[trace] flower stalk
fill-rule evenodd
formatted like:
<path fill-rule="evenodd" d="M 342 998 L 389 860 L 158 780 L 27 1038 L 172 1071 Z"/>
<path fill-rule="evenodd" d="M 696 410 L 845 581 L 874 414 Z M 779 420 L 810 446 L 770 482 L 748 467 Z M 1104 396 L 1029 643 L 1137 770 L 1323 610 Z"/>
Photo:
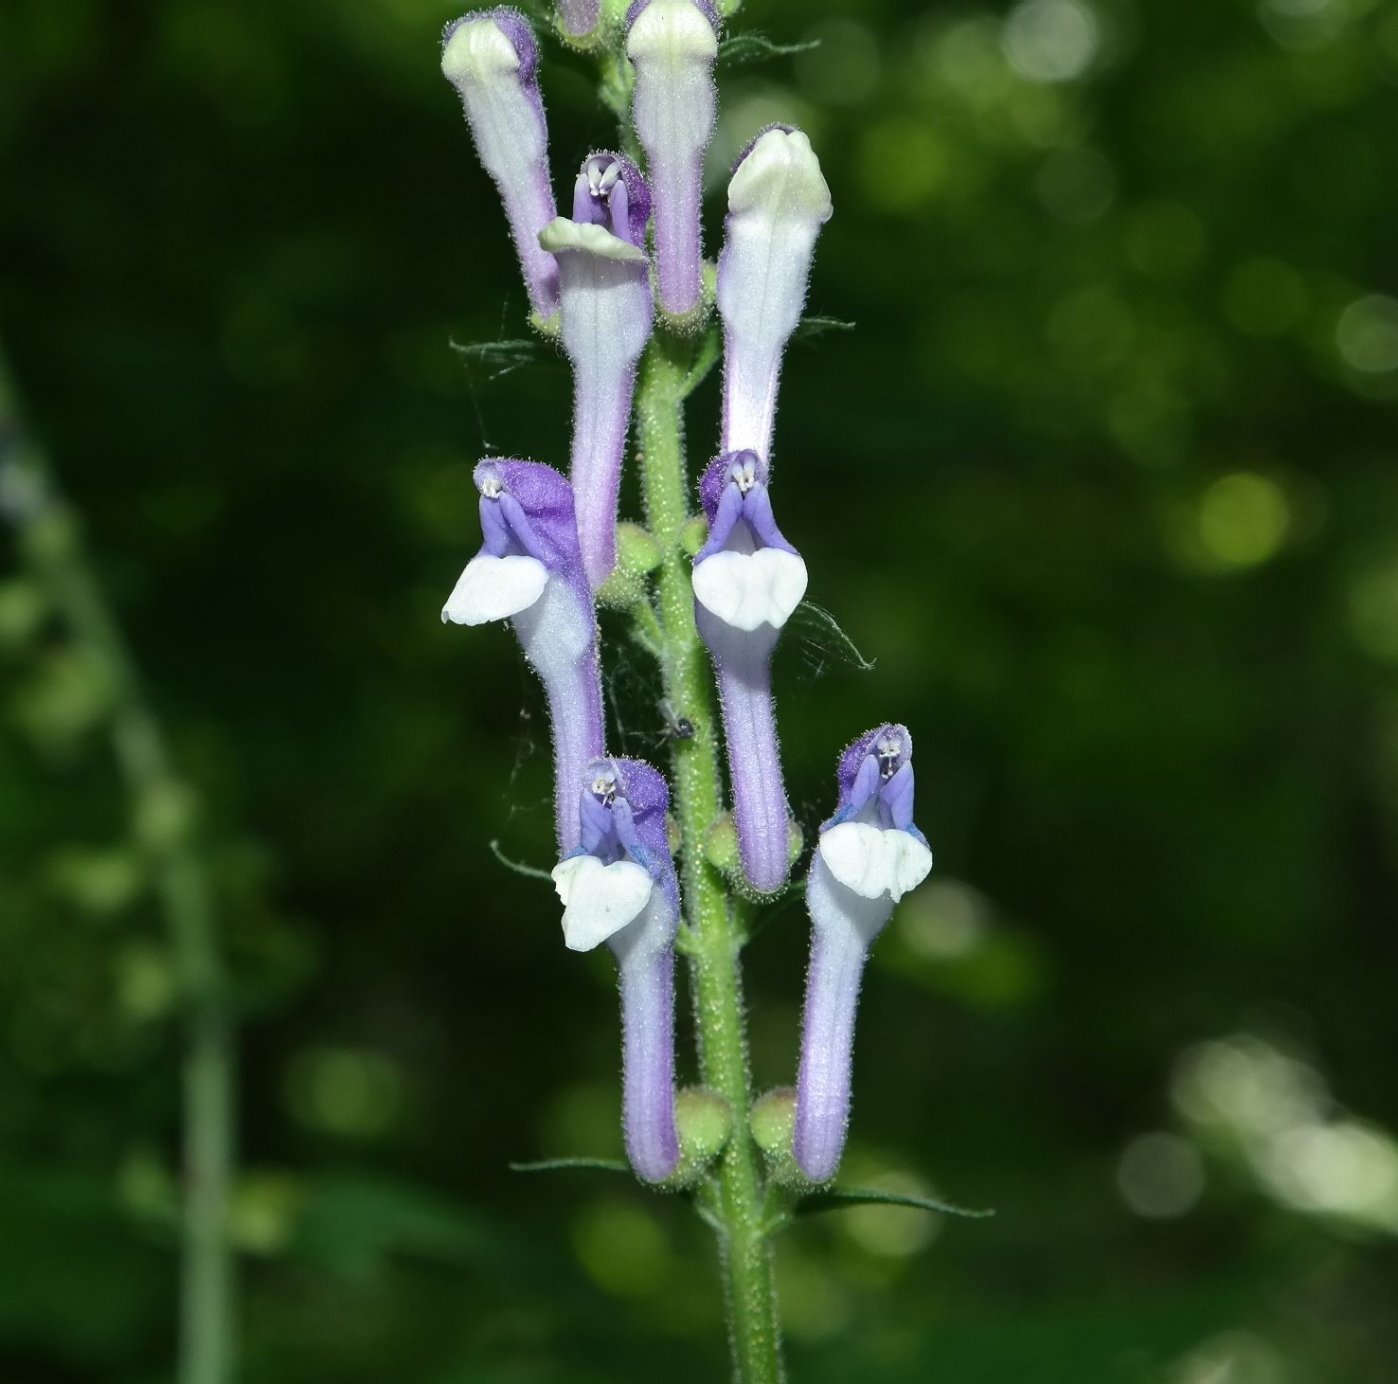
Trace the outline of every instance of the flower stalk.
<path fill-rule="evenodd" d="M 0 515 L 18 528 L 23 554 L 76 642 L 104 672 L 112 693 L 110 742 L 128 794 L 133 829 L 151 864 L 175 967 L 183 1014 L 181 1198 L 179 1244 L 179 1320 L 176 1374 L 179 1384 L 232 1384 L 236 1358 L 236 1266 L 227 1229 L 235 1166 L 236 1120 L 236 1045 L 233 1014 L 209 877 L 192 821 L 191 791 L 179 778 L 161 726 L 148 704 L 131 651 L 82 544 L 78 518 L 59 493 L 45 456 L 25 440 L 4 360 L 0 356 Z"/>
<path fill-rule="evenodd" d="M 752 1103 L 740 961 L 741 920 L 701 847 L 721 812 L 717 732 L 710 679 L 696 623 L 688 557 L 681 540 L 689 515 L 682 406 L 690 385 L 693 343 L 659 331 L 643 357 L 637 399 L 643 497 L 649 528 L 663 552 L 657 579 L 661 671 L 667 700 L 694 726 L 694 736 L 672 742 L 674 809 L 683 843 L 682 879 L 701 1076 L 705 1085 L 723 1097 L 740 1120 L 700 1198 L 717 1231 L 735 1377 L 742 1384 L 776 1384 L 784 1378 L 770 1241 L 764 1219 L 760 1156 L 742 1119 Z"/>

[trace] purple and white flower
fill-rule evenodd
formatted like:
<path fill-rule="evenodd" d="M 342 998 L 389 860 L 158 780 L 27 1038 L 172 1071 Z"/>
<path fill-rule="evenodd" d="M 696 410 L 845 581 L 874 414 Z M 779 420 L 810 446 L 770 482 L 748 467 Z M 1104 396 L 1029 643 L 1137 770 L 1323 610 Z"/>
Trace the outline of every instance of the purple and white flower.
<path fill-rule="evenodd" d="M 808 582 L 805 562 L 777 528 L 767 488 L 767 468 L 755 452 L 749 450 L 722 455 L 709 465 L 700 483 L 701 499 L 710 524 L 707 541 L 696 556 L 692 575 L 698 630 L 711 653 L 718 680 L 740 858 L 747 881 L 757 892 L 772 893 L 786 882 L 790 858 L 789 812 L 781 765 L 771 684 L 771 659 L 781 630 L 803 597 Z"/>
<path fill-rule="evenodd" d="M 559 298 L 558 266 L 538 242 L 539 232 L 557 215 L 547 159 L 547 125 L 537 77 L 538 47 L 528 19 L 516 9 L 504 7 L 468 14 L 446 25 L 442 43 L 441 69 L 460 95 L 479 159 L 500 193 L 532 306 L 541 319 L 550 319 L 557 310 Z"/>
<path fill-rule="evenodd" d="M 562 924 L 566 946 L 584 952 L 606 941 L 617 958 L 623 1029 L 623 1127 L 628 1158 L 640 1178 L 660 1182 L 675 1172 L 681 1155 L 675 1117 L 673 958 L 679 919 L 679 891 L 667 833 L 668 788 L 658 771 L 637 760 L 599 758 L 585 768 L 579 801 L 580 845 L 551 872 L 564 910 Z"/>
<path fill-rule="evenodd" d="M 557 259 L 561 286 L 561 337 L 574 374 L 574 408 L 571 473 L 584 566 L 593 591 L 600 587 L 615 566 L 618 496 L 638 361 L 652 330 L 653 308 L 644 243 L 650 204 L 648 187 L 632 163 L 620 155 L 600 151 L 586 158 L 576 181 L 572 217 L 555 219 L 540 232 L 539 243 Z"/>
<path fill-rule="evenodd" d="M 793 1150 L 798 1165 L 813 1182 L 825 1182 L 835 1175 L 844 1146 L 849 1118 L 854 1025 L 860 983 L 869 946 L 888 921 L 897 902 L 928 875 L 933 859 L 925 837 L 913 823 L 914 795 L 911 737 L 904 726 L 886 723 L 862 737 L 844 751 L 838 767 L 839 799 L 836 812 L 822 827 L 807 882 L 806 897 L 813 929 L 803 1022 L 797 1090 Z"/>
<path fill-rule="evenodd" d="M 724 328 L 723 451 L 752 450 L 769 463 L 779 378 L 785 345 L 800 321 L 817 234 L 832 213 L 830 193 L 808 139 L 801 131 L 775 125 L 759 135 L 739 160 L 729 185 L 725 241 L 718 264 L 717 301 Z"/>
<path fill-rule="evenodd" d="M 654 201 L 656 258 L 660 305 L 665 312 L 677 315 L 689 313 L 701 303 L 701 214 L 703 157 L 714 127 L 717 95 L 713 72 L 718 50 L 719 16 L 708 0 L 638 0 L 629 11 L 626 50 L 636 72 L 632 111 L 633 126 L 645 152 Z"/>
<path fill-rule="evenodd" d="M 483 546 L 463 571 L 443 609 L 442 620 L 470 626 L 508 618 L 513 626 L 527 660 L 543 680 L 549 710 L 555 759 L 555 809 L 560 855 L 577 848 L 580 830 L 576 788 L 588 763 L 603 752 L 604 732 L 595 610 L 579 551 L 572 492 L 567 480 L 545 464 L 511 459 L 489 459 L 478 464 L 473 476 L 479 493 Z"/>

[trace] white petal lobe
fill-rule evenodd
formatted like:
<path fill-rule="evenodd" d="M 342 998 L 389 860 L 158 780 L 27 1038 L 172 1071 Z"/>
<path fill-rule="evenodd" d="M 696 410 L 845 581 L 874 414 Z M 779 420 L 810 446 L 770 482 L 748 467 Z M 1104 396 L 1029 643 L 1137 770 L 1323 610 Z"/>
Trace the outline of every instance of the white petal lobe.
<path fill-rule="evenodd" d="M 538 559 L 525 555 L 494 556 L 481 553 L 468 563 L 442 611 L 443 621 L 466 625 L 476 625 L 511 617 L 531 607 L 543 593 L 548 580 L 548 570 Z"/>
<path fill-rule="evenodd" d="M 696 564 L 693 570 L 693 583 L 696 599 L 715 616 L 741 631 L 750 632 L 765 624 L 781 629 L 800 603 L 807 586 L 807 568 L 801 556 L 776 548 L 763 548 L 751 553 L 718 552 Z"/>
<path fill-rule="evenodd" d="M 654 885 L 649 873 L 635 861 L 624 860 L 605 865 L 594 856 L 580 855 L 564 860 L 551 871 L 557 893 L 564 906 L 562 924 L 566 947 L 576 951 L 591 950 L 624 928 L 642 914 L 650 899 Z"/>
<path fill-rule="evenodd" d="M 820 839 L 820 854 L 834 877 L 862 898 L 875 899 L 886 893 L 896 903 L 926 877 L 933 865 L 930 849 L 910 833 L 896 828 L 883 829 L 867 823 L 846 822 L 827 830 Z"/>

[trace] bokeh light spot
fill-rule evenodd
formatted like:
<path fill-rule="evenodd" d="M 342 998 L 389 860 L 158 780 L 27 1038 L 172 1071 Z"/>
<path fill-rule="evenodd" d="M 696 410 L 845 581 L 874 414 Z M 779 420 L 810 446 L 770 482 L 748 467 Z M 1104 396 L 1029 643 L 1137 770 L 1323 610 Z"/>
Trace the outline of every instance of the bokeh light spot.
<path fill-rule="evenodd" d="M 980 944 L 985 934 L 989 910 L 983 897 L 969 886 L 953 880 L 940 880 L 928 884 L 916 892 L 897 913 L 898 926 L 910 948 L 922 956 L 937 960 L 962 958 L 973 952 Z"/>
<path fill-rule="evenodd" d="M 893 119 L 874 125 L 862 139 L 860 172 L 866 195 L 875 207 L 895 213 L 909 211 L 936 195 L 946 182 L 951 162 L 950 152 L 944 140 L 925 123 L 907 119 Z"/>
<path fill-rule="evenodd" d="M 1238 266 L 1229 274 L 1223 292 L 1223 307 L 1230 321 L 1241 330 L 1251 335 L 1262 337 L 1279 335 L 1299 325 L 1307 312 L 1309 297 L 1304 279 L 1294 268 L 1278 260 L 1263 257 L 1249 260 Z"/>
<path fill-rule="evenodd" d="M 1366 295 L 1350 303 L 1339 316 L 1335 331 L 1336 346 L 1342 358 L 1351 368 L 1366 373 L 1383 373 L 1398 370 L 1398 299 L 1383 295 Z"/>
<path fill-rule="evenodd" d="M 297 1052 L 288 1067 L 284 1085 L 285 1102 L 294 1118 L 307 1128 L 348 1138 L 369 1139 L 383 1135 L 395 1124 L 401 1109 L 403 1093 L 401 1075 L 396 1064 L 382 1054 L 367 1050 L 317 1046 Z"/>
<path fill-rule="evenodd" d="M 1198 264 L 1206 245 L 1205 225 L 1199 215 L 1183 203 L 1171 200 L 1149 202 L 1133 208 L 1126 227 L 1125 248 L 1131 263 L 1144 274 L 1157 279 L 1177 279 L 1188 275 Z"/>
<path fill-rule="evenodd" d="M 1199 1152 L 1192 1142 L 1174 1134 L 1158 1131 L 1142 1135 L 1130 1142 L 1122 1153 L 1116 1172 L 1117 1187 L 1128 1207 L 1139 1216 L 1155 1219 L 1166 1219 L 1181 1216 L 1193 1207 L 1202 1193 L 1204 1185 L 1204 1168 Z"/>
<path fill-rule="evenodd" d="M 1398 555 L 1361 572 L 1351 583 L 1346 593 L 1347 628 L 1354 641 L 1363 652 L 1377 661 L 1385 663 L 1398 663 Z"/>
<path fill-rule="evenodd" d="M 1097 53 L 1100 39 L 1098 24 L 1092 11 L 1078 0 L 1026 0 L 1010 13 L 1002 30 L 1001 41 L 1006 59 L 1017 74 L 1028 80 L 1038 82 L 1064 82 L 1080 77 L 1087 70 Z"/>
<path fill-rule="evenodd" d="M 1261 1169 L 1278 1196 L 1298 1209 L 1334 1215 L 1398 1232 L 1398 1144 L 1386 1133 L 1354 1121 L 1305 1124 L 1285 1132 L 1267 1147 Z"/>
<path fill-rule="evenodd" d="M 1206 551 L 1221 567 L 1239 569 L 1257 566 L 1275 556 L 1285 541 L 1291 521 L 1290 507 L 1280 486 L 1266 477 L 1250 472 L 1236 472 L 1221 478 L 1208 487 L 1200 502 L 1198 514 L 1198 536 Z"/>
<path fill-rule="evenodd" d="M 931 1242 L 940 1229 L 940 1218 L 937 1213 L 904 1206 L 859 1205 L 842 1214 L 842 1229 L 849 1239 L 869 1254 L 887 1258 L 905 1258 L 915 1254 Z M 929 1189 L 914 1177 L 891 1171 L 863 1184 L 880 1191 L 917 1196 L 930 1195 Z"/>
<path fill-rule="evenodd" d="M 1279 1354 L 1266 1340 L 1250 1332 L 1231 1331 L 1212 1338 L 1191 1352 L 1168 1377 L 1170 1384 L 1282 1384 L 1287 1377 Z"/>
<path fill-rule="evenodd" d="M 1055 152 L 1046 158 L 1035 181 L 1036 191 L 1047 210 L 1058 219 L 1071 224 L 1085 225 L 1097 220 L 1108 210 L 1116 194 L 1117 180 L 1112 164 L 1097 150 L 1082 148 Z"/>
<path fill-rule="evenodd" d="M 671 1273 L 670 1253 L 662 1230 L 653 1218 L 636 1207 L 617 1202 L 595 1202 L 583 1208 L 574 1220 L 571 1236 L 575 1254 L 590 1278 L 607 1293 L 626 1298 L 645 1298 L 654 1296 L 663 1290 Z"/>

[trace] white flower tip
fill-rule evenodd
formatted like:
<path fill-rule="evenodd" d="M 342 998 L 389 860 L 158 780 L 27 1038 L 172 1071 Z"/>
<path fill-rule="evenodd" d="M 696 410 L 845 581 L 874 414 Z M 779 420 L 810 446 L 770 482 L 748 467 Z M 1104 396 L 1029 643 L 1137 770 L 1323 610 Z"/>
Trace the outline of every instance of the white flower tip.
<path fill-rule="evenodd" d="M 895 828 L 884 829 L 868 823 L 845 822 L 829 829 L 821 836 L 819 846 L 820 855 L 836 880 L 862 897 L 873 900 L 887 893 L 895 903 L 924 880 L 932 867 L 932 854 L 928 847 L 909 832 Z"/>
<path fill-rule="evenodd" d="M 644 263 L 647 258 L 643 250 L 618 237 L 601 225 L 578 223 L 566 217 L 557 217 L 539 232 L 539 244 L 544 250 L 555 254 L 568 251 L 581 251 L 613 260 Z"/>
<path fill-rule="evenodd" d="M 773 128 L 760 136 L 739 164 L 729 184 L 729 210 L 733 215 L 757 210 L 774 215 L 808 218 L 822 224 L 832 215 L 831 195 L 808 137 L 802 131 Z"/>
<path fill-rule="evenodd" d="M 590 951 L 633 922 L 646 909 L 654 885 L 648 872 L 634 861 L 624 860 L 605 865 L 594 855 L 578 855 L 562 861 L 551 871 L 557 893 L 564 906 L 562 922 L 565 945 L 575 951 Z"/>
<path fill-rule="evenodd" d="M 442 611 L 442 621 L 463 625 L 476 625 L 509 618 L 529 608 L 542 596 L 548 581 L 548 570 L 538 559 L 525 555 L 496 556 L 480 554 L 469 562 L 457 582 Z"/>
<path fill-rule="evenodd" d="M 468 18 L 458 24 L 443 48 L 441 62 L 443 74 L 457 87 L 489 84 L 516 72 L 520 65 L 520 57 L 513 44 L 495 20 L 487 17 Z"/>
<path fill-rule="evenodd" d="M 718 40 L 712 23 L 694 0 L 651 0 L 636 17 L 627 36 L 626 47 L 628 56 L 639 65 L 654 62 L 669 68 L 712 62 L 717 56 Z"/>
<path fill-rule="evenodd" d="M 720 620 L 741 631 L 752 632 L 765 623 L 779 630 L 795 611 L 806 591 L 808 578 L 806 565 L 799 555 L 777 548 L 765 548 L 749 553 L 721 551 L 694 565 L 692 579 L 696 600 Z"/>

